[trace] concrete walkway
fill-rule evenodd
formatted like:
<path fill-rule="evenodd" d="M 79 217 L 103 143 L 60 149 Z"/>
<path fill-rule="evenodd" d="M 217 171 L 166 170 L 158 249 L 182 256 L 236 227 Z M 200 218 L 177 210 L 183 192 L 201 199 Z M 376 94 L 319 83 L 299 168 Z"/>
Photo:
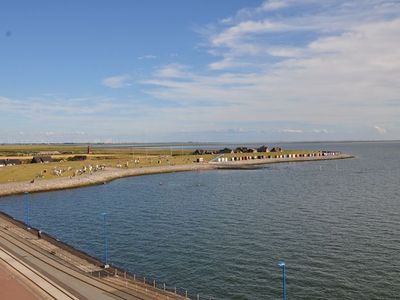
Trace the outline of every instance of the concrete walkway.
<path fill-rule="evenodd" d="M 4 261 L 0 259 L 0 299 L 26 300 L 43 300 L 52 299 L 48 295 L 38 288 L 37 288 L 27 279 L 8 265 Z"/>
<path fill-rule="evenodd" d="M 38 272 L 30 267 L 22 261 L 4 249 L 0 247 L 0 259 L 11 268 L 18 272 L 21 276 L 25 277 L 28 281 L 42 290 L 47 294 L 53 299 L 70 299 L 79 300 L 70 293 L 49 279 L 42 275 Z"/>
<path fill-rule="evenodd" d="M 97 278 L 82 270 L 82 266 L 76 266 L 75 263 L 79 260 L 73 260 L 74 264 L 62 259 L 58 256 L 40 247 L 39 240 L 35 235 L 0 216 L 0 262 L 6 264 L 27 281 L 37 288 L 45 292 L 49 297 L 49 299 L 93 299 L 100 300 L 123 299 L 128 300 L 135 299 L 148 300 L 161 299 L 163 300 L 184 299 L 184 297 L 146 286 L 127 281 L 119 282 L 118 278 Z"/>

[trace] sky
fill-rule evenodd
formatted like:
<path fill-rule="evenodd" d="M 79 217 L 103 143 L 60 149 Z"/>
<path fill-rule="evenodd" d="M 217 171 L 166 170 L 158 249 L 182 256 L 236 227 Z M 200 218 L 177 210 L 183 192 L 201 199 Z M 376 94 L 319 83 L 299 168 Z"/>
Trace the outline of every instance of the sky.
<path fill-rule="evenodd" d="M 332 140 L 381 140 L 400 139 L 400 0 L 207 0 L 77 1 L 45 0 L 41 1 L 3 0 L 0 5 L 0 143 L 63 142 L 185 142 L 325 141 Z"/>

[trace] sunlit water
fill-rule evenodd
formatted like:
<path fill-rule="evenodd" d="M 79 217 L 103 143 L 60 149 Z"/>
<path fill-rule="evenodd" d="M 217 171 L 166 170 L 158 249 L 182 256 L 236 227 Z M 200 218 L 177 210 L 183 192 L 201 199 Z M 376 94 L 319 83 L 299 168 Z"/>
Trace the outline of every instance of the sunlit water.
<path fill-rule="evenodd" d="M 107 212 L 110 261 L 114 264 L 141 275 L 145 274 L 169 285 L 188 289 L 192 294 L 211 295 L 215 299 L 279 299 L 281 295 L 281 273 L 277 264 L 281 259 L 286 261 L 288 298 L 293 299 L 396 299 L 400 295 L 400 142 L 382 143 L 287 144 L 286 148 L 339 150 L 356 155 L 356 159 L 318 162 L 274 164 L 258 170 L 234 170 L 178 173 L 125 178 L 103 185 L 70 190 L 0 198 L 0 209 L 24 221 L 24 202 L 28 197 L 31 205 L 31 224 L 99 258 L 103 257 L 102 212 Z"/>

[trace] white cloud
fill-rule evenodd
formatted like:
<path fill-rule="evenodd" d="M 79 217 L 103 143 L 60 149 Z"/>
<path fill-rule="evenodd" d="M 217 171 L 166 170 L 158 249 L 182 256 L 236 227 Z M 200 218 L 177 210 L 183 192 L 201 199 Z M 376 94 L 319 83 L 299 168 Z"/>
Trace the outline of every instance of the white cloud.
<path fill-rule="evenodd" d="M 119 75 L 117 76 L 113 76 L 105 78 L 102 80 L 102 84 L 107 87 L 116 89 L 119 88 L 121 88 L 132 85 L 129 82 L 130 77 L 127 75 Z"/>
<path fill-rule="evenodd" d="M 384 128 L 380 126 L 376 125 L 375 124 L 374 128 L 378 133 L 382 135 L 385 134 L 386 134 L 387 130 Z"/>
<path fill-rule="evenodd" d="M 312 129 L 311 131 L 312 133 L 316 133 L 318 134 L 322 133 L 326 134 L 330 132 L 326 129 Z"/>
<path fill-rule="evenodd" d="M 209 53 L 221 57 L 220 63 L 229 60 L 231 64 L 225 64 L 226 69 L 234 68 L 250 58 L 256 56 L 260 58 L 277 57 L 296 57 L 306 54 L 295 44 L 305 35 L 312 33 L 316 35 L 333 36 L 348 31 L 361 24 L 376 23 L 384 20 L 395 19 L 400 11 L 400 3 L 388 0 L 373 0 L 363 1 L 331 0 L 320 1 L 316 0 L 274 0 L 266 1 L 258 7 L 241 9 L 235 17 L 229 17 L 221 21 L 222 26 L 207 30 L 205 34 L 210 46 Z M 301 13 L 282 14 L 280 10 L 289 6 L 294 10 L 298 9 Z M 278 32 L 280 39 L 275 39 Z M 307 6 L 306 10 L 301 6 Z M 313 11 L 313 7 L 318 9 Z M 295 33 L 297 37 L 293 39 Z"/>
<path fill-rule="evenodd" d="M 137 59 L 141 60 L 148 59 L 156 59 L 157 57 L 157 56 L 150 54 L 146 54 L 148 55 L 139 56 Z"/>
<path fill-rule="evenodd" d="M 127 109 L 124 105 L 117 103 L 111 99 L 99 97 L 56 97 L 54 96 L 37 98 L 39 97 L 30 98 L 14 99 L 0 96 L 0 112 L 22 115 L 29 118 L 39 118 L 43 119 L 47 118 L 51 119 L 68 117 L 69 118 L 84 116 L 99 116 L 118 109 Z"/>
<path fill-rule="evenodd" d="M 270 0 L 264 2 L 259 9 L 263 11 L 268 11 L 277 10 L 288 6 L 289 5 L 287 1 L 279 0 Z"/>
<path fill-rule="evenodd" d="M 281 130 L 280 131 L 280 132 L 285 133 L 303 133 L 304 131 L 300 129 L 283 129 Z"/>
<path fill-rule="evenodd" d="M 184 65 L 180 64 L 169 64 L 158 69 L 155 74 L 156 77 L 171 78 L 184 78 L 188 76 L 188 67 Z"/>
<path fill-rule="evenodd" d="M 309 130 L 286 127 L 286 130 L 301 130 L 308 134 L 334 134 L 353 131 L 383 122 L 392 128 L 397 128 L 396 132 L 400 137 L 400 122 L 397 118 L 400 114 L 400 51 L 400 18 L 394 12 L 400 12 L 400 3 L 391 1 L 373 0 L 358 2 L 301 0 L 303 1 L 284 1 L 288 5 L 310 4 L 314 2 L 326 7 L 334 7 L 338 10 L 328 11 L 321 9 L 311 15 L 303 13 L 288 17 L 283 16 L 266 18 L 254 9 L 242 15 L 239 21 L 233 17 L 222 24 L 221 29 L 209 35 L 209 52 L 216 60 L 208 64 L 208 71 L 186 72 L 185 75 L 168 68 L 159 75 L 166 75 L 152 78 L 143 82 L 152 86 L 146 89 L 148 94 L 159 99 L 166 99 L 176 101 L 185 105 L 196 105 L 200 103 L 211 103 L 208 116 L 211 122 L 218 124 L 231 121 L 250 122 L 271 122 L 308 124 L 305 128 L 318 128 Z M 272 38 L 277 31 L 280 35 L 288 33 L 291 37 L 308 32 L 313 33 L 314 38 L 308 40 L 303 44 L 291 44 L 291 39 L 287 39 L 285 44 L 281 44 L 281 40 Z"/>

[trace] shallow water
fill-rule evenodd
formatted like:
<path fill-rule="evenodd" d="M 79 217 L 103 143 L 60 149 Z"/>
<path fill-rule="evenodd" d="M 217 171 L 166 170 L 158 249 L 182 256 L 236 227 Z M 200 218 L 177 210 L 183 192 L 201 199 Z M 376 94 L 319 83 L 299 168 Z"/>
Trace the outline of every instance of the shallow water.
<path fill-rule="evenodd" d="M 226 170 L 165 174 L 119 179 L 108 184 L 70 190 L 0 198 L 0 209 L 24 221 L 26 199 L 29 199 L 31 224 L 97 257 L 103 258 L 103 226 L 101 212 L 107 212 L 107 227 L 110 247 L 109 256 L 112 263 L 136 273 L 152 277 L 171 286 L 186 288 L 193 294 L 210 295 L 215 299 L 279 299 L 281 295 L 281 274 L 277 262 L 286 260 L 288 299 L 394 299 L 400 296 L 400 185 L 400 142 L 378 142 L 372 143 L 285 144 L 283 148 L 339 150 L 355 155 L 355 159 L 331 161 L 277 164 L 254 170 Z"/>

